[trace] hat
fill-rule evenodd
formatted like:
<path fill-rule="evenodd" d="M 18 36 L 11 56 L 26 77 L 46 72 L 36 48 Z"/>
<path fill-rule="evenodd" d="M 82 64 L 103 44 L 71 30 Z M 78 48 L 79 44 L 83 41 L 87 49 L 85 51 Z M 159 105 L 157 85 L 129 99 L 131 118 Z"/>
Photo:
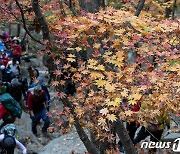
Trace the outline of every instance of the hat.
<path fill-rule="evenodd" d="M 43 85 L 44 81 L 43 77 L 39 76 L 37 79 L 38 81 L 38 85 Z"/>
<path fill-rule="evenodd" d="M 18 39 L 19 38 L 15 37 L 14 36 L 13 41 L 18 40 Z"/>
<path fill-rule="evenodd" d="M 20 85 L 21 83 L 17 80 L 19 79 L 15 78 L 11 80 L 11 84 L 12 86 L 16 85 Z"/>
<path fill-rule="evenodd" d="M 3 133 L 7 135 L 14 136 L 16 132 L 16 126 L 15 125 L 11 123 L 12 124 L 8 124 L 3 127 L 1 131 L 1 133 Z"/>
<path fill-rule="evenodd" d="M 42 89 L 43 88 L 39 85 L 38 85 L 34 87 L 34 91 L 41 91 Z"/>

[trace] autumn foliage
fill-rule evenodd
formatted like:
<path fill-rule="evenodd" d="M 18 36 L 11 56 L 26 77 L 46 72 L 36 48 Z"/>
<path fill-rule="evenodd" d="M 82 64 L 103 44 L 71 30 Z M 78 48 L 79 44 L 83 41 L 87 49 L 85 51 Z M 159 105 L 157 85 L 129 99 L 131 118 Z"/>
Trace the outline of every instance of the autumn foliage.
<path fill-rule="evenodd" d="M 133 16 L 131 12 L 119 11 L 109 7 L 105 10 L 101 10 L 95 14 L 86 13 L 84 16 L 69 16 L 56 18 L 55 24 L 51 23 L 52 31 L 56 37 L 56 46 L 59 52 L 54 60 L 54 64 L 58 67 L 61 62 L 66 60 L 68 62 L 57 70 L 53 71 L 57 79 L 51 83 L 54 87 L 63 86 L 66 81 L 58 80 L 62 73 L 62 69 L 68 70 L 67 79 L 71 77 L 76 86 L 77 92 L 75 96 L 68 96 L 61 91 L 56 91 L 56 98 L 67 97 L 72 104 L 75 112 L 83 127 L 87 127 L 96 134 L 96 140 L 101 140 L 108 139 L 109 142 L 113 142 L 115 138 L 111 132 L 113 122 L 118 119 L 122 119 L 126 121 L 132 121 L 136 119 L 142 124 L 147 121 L 152 121 L 159 115 L 166 111 L 176 114 L 180 112 L 179 103 L 179 79 L 180 74 L 179 51 L 179 21 L 163 20 L 157 23 L 153 18 L 137 17 Z M 145 111 L 140 111 L 138 115 L 131 111 L 131 107 L 136 104 L 139 100 L 143 103 L 153 106 Z M 127 97 L 128 103 L 126 110 L 122 107 L 122 99 Z M 73 126 L 74 120 L 73 115 L 69 114 L 69 126 Z M 82 59 L 83 52 L 86 52 L 87 60 Z M 130 62 L 130 52 L 134 54 L 134 59 Z M 77 61 L 78 66 L 75 68 L 70 64 Z M 146 93 L 149 89 L 153 93 Z M 62 54 L 59 58 L 59 54 Z"/>
<path fill-rule="evenodd" d="M 50 114 L 55 120 L 55 125 L 62 128 L 66 132 L 70 131 L 73 126 L 77 118 L 83 128 L 87 128 L 95 134 L 95 140 L 102 141 L 107 141 L 114 144 L 115 136 L 112 131 L 113 127 L 113 123 L 120 119 L 128 122 L 136 120 L 142 125 L 147 121 L 155 122 L 156 117 L 167 111 L 176 114 L 180 114 L 180 108 L 179 104 L 180 98 L 180 58 L 179 49 L 180 20 L 158 20 L 148 13 L 142 13 L 140 17 L 133 16 L 134 13 L 132 9 L 117 10 L 111 7 L 105 9 L 101 9 L 98 13 L 92 14 L 81 11 L 81 15 L 73 16 L 70 12 L 67 16 L 61 15 L 56 5 L 44 5 L 44 13 L 48 22 L 51 34 L 53 35 L 53 44 L 54 48 L 51 54 L 56 70 L 52 70 L 55 77 L 51 84 L 58 90 L 54 93 L 54 97 L 59 99 L 59 103 L 63 103 L 64 107 L 64 111 L 58 113 L 59 107 L 55 108 Z M 64 89 L 66 82 L 71 79 L 75 84 L 76 92 L 73 96 L 65 94 Z M 139 111 L 138 115 L 130 109 L 137 104 L 138 101 L 151 107 Z M 128 100 L 128 104 L 122 104 L 124 97 Z M 51 11 L 51 15 L 47 15 L 47 10 Z M 67 125 L 63 126 L 63 121 L 67 121 Z M 55 129 L 52 124 L 51 131 Z M 70 105 L 66 102 L 61 100 L 67 100 Z"/>

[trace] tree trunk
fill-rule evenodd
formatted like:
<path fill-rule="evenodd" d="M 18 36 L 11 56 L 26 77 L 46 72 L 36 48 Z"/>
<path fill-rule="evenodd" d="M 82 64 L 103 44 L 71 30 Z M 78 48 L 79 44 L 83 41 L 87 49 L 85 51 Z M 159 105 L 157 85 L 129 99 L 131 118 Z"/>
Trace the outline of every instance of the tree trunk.
<path fill-rule="evenodd" d="M 98 150 L 94 144 L 90 141 L 87 135 L 82 127 L 79 123 L 77 119 L 75 119 L 75 127 L 79 136 L 81 140 L 85 146 L 88 152 L 94 154 L 100 154 L 99 150 Z"/>
<path fill-rule="evenodd" d="M 140 0 L 138 3 L 137 9 L 135 13 L 135 16 L 139 16 L 144 6 L 145 0 Z"/>
<path fill-rule="evenodd" d="M 43 39 L 45 40 L 49 40 L 50 42 L 50 39 L 49 28 L 44 16 L 43 15 L 40 8 L 39 4 L 39 0 L 31 0 L 33 10 L 40 25 L 41 25 L 41 29 L 43 34 Z"/>
<path fill-rule="evenodd" d="M 175 18 L 175 12 L 177 0 L 174 0 L 172 10 L 172 20 L 176 19 Z"/>
<path fill-rule="evenodd" d="M 82 127 L 79 122 L 78 117 L 77 119 L 77 114 L 75 113 L 74 108 L 71 102 L 66 98 L 60 100 L 62 101 L 64 106 L 66 106 L 70 108 L 71 113 L 74 117 L 75 124 L 74 124 L 78 134 L 81 140 L 85 146 L 88 152 L 92 154 L 100 154 L 100 152 L 96 147 L 90 140 Z M 58 88 L 60 89 L 58 90 L 63 92 L 64 90 L 65 89 L 61 86 Z"/>
<path fill-rule="evenodd" d="M 17 37 L 21 36 L 20 35 L 21 29 L 21 25 L 19 24 L 17 24 Z"/>
<path fill-rule="evenodd" d="M 171 14 L 172 10 L 170 7 L 166 7 L 165 9 L 165 13 L 164 17 L 167 18 L 169 18 Z M 166 0 L 163 2 L 169 2 L 171 0 Z"/>
<path fill-rule="evenodd" d="M 127 131 L 124 126 L 122 121 L 121 120 L 117 120 L 115 125 L 116 131 L 116 132 L 118 135 L 120 139 L 126 153 L 129 154 L 136 154 L 136 150 L 129 136 Z"/>
<path fill-rule="evenodd" d="M 85 10 L 83 11 L 94 13 L 98 11 L 100 6 L 99 5 L 101 4 L 100 0 L 90 0 L 90 2 L 86 2 L 85 0 L 79 0 L 79 4 L 82 10 Z"/>

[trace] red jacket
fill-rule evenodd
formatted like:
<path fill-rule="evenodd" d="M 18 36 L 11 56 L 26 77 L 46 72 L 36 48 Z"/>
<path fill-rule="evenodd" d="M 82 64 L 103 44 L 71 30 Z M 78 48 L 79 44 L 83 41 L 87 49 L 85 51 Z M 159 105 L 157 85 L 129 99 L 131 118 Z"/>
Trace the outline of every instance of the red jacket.
<path fill-rule="evenodd" d="M 137 103 L 132 107 L 132 111 L 137 112 L 139 111 L 141 104 L 141 100 L 137 101 Z"/>
<path fill-rule="evenodd" d="M 41 95 L 39 96 L 32 95 L 31 92 L 28 96 L 28 108 L 31 112 L 32 110 L 34 114 L 35 114 L 41 111 L 45 108 L 44 104 L 46 101 L 46 95 L 44 91 L 42 89 Z"/>
<path fill-rule="evenodd" d="M 3 119 L 5 121 L 7 118 L 8 120 L 8 121 L 13 123 L 14 122 L 16 118 L 12 117 L 14 118 L 8 119 L 8 118 L 11 114 L 1 103 L 0 105 L 0 119 Z"/>
<path fill-rule="evenodd" d="M 19 57 L 20 57 L 22 53 L 22 49 L 21 45 L 13 45 L 12 47 L 13 51 L 13 55 Z"/>

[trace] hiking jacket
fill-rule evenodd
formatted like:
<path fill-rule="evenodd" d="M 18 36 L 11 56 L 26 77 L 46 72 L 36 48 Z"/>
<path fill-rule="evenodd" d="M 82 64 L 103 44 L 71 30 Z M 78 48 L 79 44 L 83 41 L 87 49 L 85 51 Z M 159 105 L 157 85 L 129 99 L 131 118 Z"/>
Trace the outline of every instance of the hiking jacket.
<path fill-rule="evenodd" d="M 11 114 L 1 103 L 0 106 L 0 119 L 3 119 L 4 122 L 9 121 L 7 122 L 12 122 L 13 123 L 14 122 L 16 118 L 11 116 Z"/>
<path fill-rule="evenodd" d="M 20 142 L 16 139 L 15 140 L 16 144 L 22 152 L 22 154 L 26 154 L 27 152 L 27 150 L 25 146 Z M 5 136 L 6 135 L 2 134 L 0 136 L 0 142 L 2 142 Z"/>
<path fill-rule="evenodd" d="M 40 96 L 35 96 L 34 94 L 30 93 L 28 96 L 28 109 L 32 111 L 33 111 L 34 114 L 36 114 L 42 111 L 45 107 L 45 105 L 44 105 L 46 101 L 46 95 L 44 91 L 42 89 L 41 94 Z"/>
<path fill-rule="evenodd" d="M 13 45 L 12 47 L 13 53 L 12 51 L 13 55 L 14 56 L 20 57 L 22 53 L 22 49 L 21 45 Z"/>

